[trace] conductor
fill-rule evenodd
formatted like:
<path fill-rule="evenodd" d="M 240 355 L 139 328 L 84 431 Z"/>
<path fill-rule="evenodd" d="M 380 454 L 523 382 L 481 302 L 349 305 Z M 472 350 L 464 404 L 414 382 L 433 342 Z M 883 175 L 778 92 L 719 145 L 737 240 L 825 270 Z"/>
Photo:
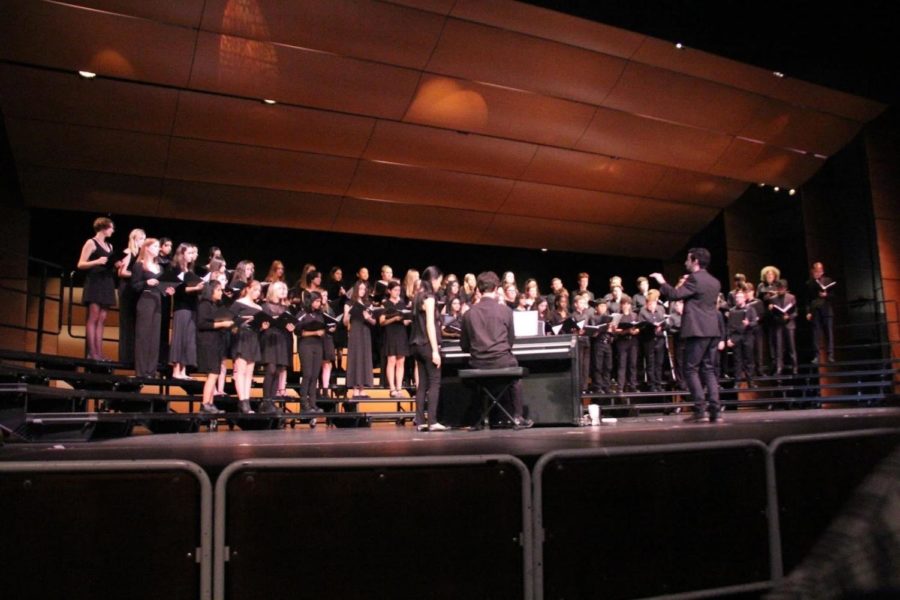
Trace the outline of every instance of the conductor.
<path fill-rule="evenodd" d="M 517 367 L 518 363 L 511 350 L 514 340 L 513 315 L 509 307 L 500 303 L 497 294 L 499 279 L 496 273 L 489 271 L 478 275 L 476 284 L 482 298 L 468 311 L 462 316 L 462 329 L 460 339 L 462 350 L 470 354 L 469 366 L 476 369 L 485 369 Z M 523 406 L 521 381 L 517 381 L 510 386 L 513 420 L 513 427 L 518 428 L 527 428 L 533 425 L 533 420 L 523 418 Z"/>
<path fill-rule="evenodd" d="M 650 274 L 660 285 L 660 291 L 671 301 L 684 300 L 681 337 L 685 344 L 685 360 L 684 375 L 694 404 L 693 413 L 686 421 L 696 423 L 721 422 L 718 381 L 714 366 L 720 334 L 717 310 L 717 300 L 721 287 L 720 282 L 706 270 L 710 262 L 710 252 L 704 248 L 691 248 L 688 252 L 684 267 L 689 274 L 683 285 L 675 288 L 667 284 L 661 273 Z"/>

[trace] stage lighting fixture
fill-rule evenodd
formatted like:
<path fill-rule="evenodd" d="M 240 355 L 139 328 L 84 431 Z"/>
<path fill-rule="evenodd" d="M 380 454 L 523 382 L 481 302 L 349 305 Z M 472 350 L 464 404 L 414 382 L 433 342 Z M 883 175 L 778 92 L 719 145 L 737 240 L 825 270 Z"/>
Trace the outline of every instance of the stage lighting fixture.
<path fill-rule="evenodd" d="M 91 79 L 96 78 L 97 74 L 93 72 L 83 70 L 79 70 L 78 75 L 86 79 Z"/>
<path fill-rule="evenodd" d="M 764 182 L 760 182 L 757 187 L 764 188 L 766 184 Z"/>
<path fill-rule="evenodd" d="M 772 189 L 776 192 L 779 192 L 780 191 L 780 187 L 778 186 L 776 186 Z"/>
<path fill-rule="evenodd" d="M 796 190 L 792 188 L 793 189 L 790 189 L 788 193 L 789 193 L 790 196 L 794 196 L 796 194 Z"/>
<path fill-rule="evenodd" d="M 777 71 L 773 72 L 773 74 L 779 78 L 784 78 L 784 73 Z"/>
<path fill-rule="evenodd" d="M 675 47 L 680 50 L 684 48 L 683 44 L 679 42 L 675 44 Z"/>
<path fill-rule="evenodd" d="M 264 99 L 262 100 L 265 104 L 272 105 L 273 105 L 277 103 L 276 100 L 270 99 Z"/>
<path fill-rule="evenodd" d="M 542 253 L 543 252 L 547 252 L 549 250 L 546 248 L 541 248 Z"/>

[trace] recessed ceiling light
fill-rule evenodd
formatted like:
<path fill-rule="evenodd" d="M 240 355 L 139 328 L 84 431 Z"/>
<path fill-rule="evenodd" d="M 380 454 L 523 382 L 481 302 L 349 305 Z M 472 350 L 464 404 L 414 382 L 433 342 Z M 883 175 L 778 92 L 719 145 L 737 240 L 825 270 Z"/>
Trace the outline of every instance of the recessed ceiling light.
<path fill-rule="evenodd" d="M 543 252 L 547 252 L 549 250 L 546 248 L 541 248 L 542 253 Z"/>
<path fill-rule="evenodd" d="M 78 70 L 78 75 L 86 79 L 91 79 L 96 78 L 97 74 L 93 72 L 81 70 Z"/>
<path fill-rule="evenodd" d="M 675 46 L 678 49 L 684 49 L 684 48 L 683 44 L 679 42 L 680 43 L 676 43 Z"/>
<path fill-rule="evenodd" d="M 796 194 L 796 190 L 792 188 L 792 189 L 789 190 L 789 194 L 790 196 L 794 196 Z"/>
<path fill-rule="evenodd" d="M 762 188 L 765 187 L 766 184 L 764 182 L 760 182 L 758 185 L 758 187 Z"/>
<path fill-rule="evenodd" d="M 264 104 L 273 105 L 277 103 L 276 100 L 270 99 L 263 99 Z"/>
<path fill-rule="evenodd" d="M 775 192 L 779 192 L 780 191 L 780 187 L 778 186 L 776 186 L 773 188 Z"/>
<path fill-rule="evenodd" d="M 784 73 L 777 71 L 773 72 L 773 75 L 779 78 L 783 78 L 785 77 Z"/>

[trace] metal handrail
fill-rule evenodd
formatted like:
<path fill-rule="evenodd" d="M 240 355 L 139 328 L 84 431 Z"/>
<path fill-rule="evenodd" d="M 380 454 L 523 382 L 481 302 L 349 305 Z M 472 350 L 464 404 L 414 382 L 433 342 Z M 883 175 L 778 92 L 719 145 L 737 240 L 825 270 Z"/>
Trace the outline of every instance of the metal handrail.
<path fill-rule="evenodd" d="M 77 335 L 72 328 L 73 316 L 75 279 L 76 271 L 72 270 L 67 276 L 68 282 L 65 287 L 68 291 L 67 324 L 67 334 L 74 339 L 86 339 L 86 335 Z M 120 312 L 119 304 L 107 308 L 107 312 Z M 120 338 L 109 338 L 104 336 L 102 341 L 113 342 L 118 342 Z"/>

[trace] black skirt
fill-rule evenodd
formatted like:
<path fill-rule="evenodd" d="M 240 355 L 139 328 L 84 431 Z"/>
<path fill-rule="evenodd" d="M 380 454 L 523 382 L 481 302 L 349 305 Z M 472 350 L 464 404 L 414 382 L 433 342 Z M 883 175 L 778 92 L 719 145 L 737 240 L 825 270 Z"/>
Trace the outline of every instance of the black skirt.
<path fill-rule="evenodd" d="M 242 327 L 238 329 L 237 333 L 232 335 L 231 350 L 231 357 L 234 359 L 242 359 L 248 362 L 259 362 L 262 358 L 258 332 L 248 327 Z"/>

